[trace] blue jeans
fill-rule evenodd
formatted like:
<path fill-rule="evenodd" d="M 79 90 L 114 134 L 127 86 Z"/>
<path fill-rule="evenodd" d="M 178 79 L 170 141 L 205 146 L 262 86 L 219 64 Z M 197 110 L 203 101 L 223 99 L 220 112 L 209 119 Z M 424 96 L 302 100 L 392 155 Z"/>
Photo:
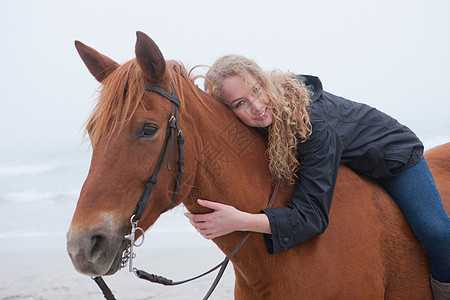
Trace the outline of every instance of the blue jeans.
<path fill-rule="evenodd" d="M 450 220 L 443 206 L 440 196 L 426 160 L 423 157 L 420 162 L 414 166 L 408 169 L 403 171 L 396 176 L 379 180 L 379 182 L 391 196 L 402 211 L 418 239 L 422 244 L 426 251 L 430 263 L 431 275 L 437 280 L 441 282 L 450 282 Z"/>

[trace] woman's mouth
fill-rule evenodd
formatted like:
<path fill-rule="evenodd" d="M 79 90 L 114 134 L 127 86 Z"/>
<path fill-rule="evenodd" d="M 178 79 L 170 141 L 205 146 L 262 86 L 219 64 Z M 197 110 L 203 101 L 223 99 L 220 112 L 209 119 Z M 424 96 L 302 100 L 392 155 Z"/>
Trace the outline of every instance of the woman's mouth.
<path fill-rule="evenodd" d="M 268 107 L 267 107 L 254 119 L 257 120 L 263 120 L 266 116 L 267 118 Z"/>

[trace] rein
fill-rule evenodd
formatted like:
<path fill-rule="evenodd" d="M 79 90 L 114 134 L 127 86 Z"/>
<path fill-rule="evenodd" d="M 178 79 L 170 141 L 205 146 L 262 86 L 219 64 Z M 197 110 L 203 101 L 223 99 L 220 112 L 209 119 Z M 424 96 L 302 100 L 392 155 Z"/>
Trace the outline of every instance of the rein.
<path fill-rule="evenodd" d="M 151 282 L 171 286 L 178 285 L 189 282 L 202 277 L 221 267 L 213 283 L 203 299 L 204 300 L 208 299 L 218 284 L 230 260 L 244 244 L 252 232 L 247 232 L 232 252 L 219 264 L 207 271 L 197 276 L 184 280 L 175 282 L 162 276 L 151 274 L 133 267 L 133 259 L 135 258 L 134 247 L 138 247 L 142 245 L 144 241 L 144 230 L 138 226 L 138 222 L 143 214 L 154 186 L 157 182 L 157 176 L 162 166 L 165 155 L 169 146 L 169 152 L 167 164 L 168 170 L 172 170 L 170 164 L 173 150 L 174 138 L 174 133 L 177 129 L 178 158 L 177 162 L 178 168 L 175 187 L 170 204 L 162 212 L 166 212 L 175 206 L 177 196 L 179 191 L 181 179 L 181 175 L 184 171 L 184 150 L 183 146 L 184 142 L 184 135 L 179 126 L 178 117 L 178 110 L 180 102 L 173 84 L 171 84 L 172 94 L 158 87 L 149 85 L 144 86 L 146 90 L 156 92 L 169 100 L 173 105 L 172 113 L 169 119 L 168 126 L 161 153 L 152 176 L 146 184 L 143 192 L 130 220 L 131 226 L 131 232 L 123 237 L 129 242 L 122 256 L 122 269 L 129 261 L 129 271 L 134 273 L 137 277 Z M 91 277 L 98 285 L 106 300 L 117 300 L 101 276 Z M 279 179 L 275 186 L 269 202 L 266 208 L 271 208 L 275 199 L 280 183 Z M 136 230 L 142 232 L 142 241 L 136 245 L 135 234 Z M 126 87 L 125 92 L 129 89 Z"/>

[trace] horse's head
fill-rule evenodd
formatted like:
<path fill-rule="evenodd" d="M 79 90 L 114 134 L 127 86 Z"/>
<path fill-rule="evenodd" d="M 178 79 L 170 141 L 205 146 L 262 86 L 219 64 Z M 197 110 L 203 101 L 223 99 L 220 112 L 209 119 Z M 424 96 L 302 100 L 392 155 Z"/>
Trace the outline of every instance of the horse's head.
<path fill-rule="evenodd" d="M 120 268 L 122 255 L 126 247 L 124 236 L 130 231 L 130 220 L 146 184 L 154 171 L 166 139 L 170 119 L 175 105 L 157 92 L 147 90 L 146 86 L 152 86 L 171 93 L 171 84 L 174 79 L 170 69 L 166 67 L 166 62 L 156 44 L 145 34 L 137 32 L 136 58 L 121 65 L 80 42 L 76 42 L 76 48 L 90 72 L 102 85 L 99 101 L 87 123 L 87 129 L 93 149 L 93 154 L 89 173 L 81 191 L 77 206 L 67 237 L 67 248 L 75 268 L 80 272 L 88 275 L 95 276 L 115 273 Z M 171 203 L 177 172 L 177 146 L 175 142 L 170 171 L 165 166 L 168 159 L 166 155 L 160 172 L 140 224 L 142 228 L 147 229 Z"/>

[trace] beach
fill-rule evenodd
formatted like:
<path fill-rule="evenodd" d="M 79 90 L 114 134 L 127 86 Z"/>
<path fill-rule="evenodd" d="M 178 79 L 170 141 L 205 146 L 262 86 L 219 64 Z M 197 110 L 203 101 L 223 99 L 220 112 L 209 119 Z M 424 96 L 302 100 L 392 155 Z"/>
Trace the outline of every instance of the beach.
<path fill-rule="evenodd" d="M 64 238 L 51 238 L 49 245 L 61 245 L 55 249 L 46 249 L 41 246 L 33 248 L 33 243 L 37 243 L 36 238 L 22 238 L 20 242 L 0 240 L 2 247 L 9 243 L 23 246 L 30 242 L 29 248 L 18 249 L 5 251 L 4 247 L 0 253 L 0 300 L 49 300 L 64 299 L 68 300 L 83 299 L 104 299 L 101 291 L 90 277 L 78 273 L 74 268 L 64 248 Z M 186 279 L 204 272 L 224 260 L 224 255 L 211 241 L 209 245 L 197 246 L 193 245 L 184 246 L 173 241 L 172 246 L 161 245 L 144 247 L 136 249 L 137 255 L 134 265 L 138 268 L 177 281 Z M 125 268 L 110 276 L 105 276 L 104 279 L 114 294 L 117 300 L 156 299 L 201 299 L 206 294 L 218 271 L 197 280 L 178 286 L 164 286 L 141 280 Z M 210 299 L 233 299 L 234 281 L 234 273 L 233 268 L 230 263 L 223 277 Z M 195 233 L 183 233 L 185 237 L 194 236 Z M 42 243 L 42 237 L 38 243 Z"/>
<path fill-rule="evenodd" d="M 9 300 L 104 299 L 100 290 L 91 278 L 78 273 L 74 268 L 66 250 L 66 236 L 76 205 L 81 187 L 89 169 L 90 152 L 77 149 L 72 151 L 63 151 L 40 155 L 33 158 L 17 158 L 8 162 L 0 162 L 0 300 Z M 183 214 L 186 210 L 182 204 L 159 217 L 158 221 L 146 232 L 144 246 L 135 249 L 136 257 L 134 266 L 145 271 L 166 277 L 176 281 L 183 280 L 201 274 L 216 265 L 224 259 L 224 255 L 214 243 L 201 237 L 190 224 Z M 118 300 L 125 299 L 202 299 L 214 279 L 216 272 L 195 281 L 178 286 L 168 287 L 141 280 L 125 268 L 113 275 L 104 278 Z M 233 299 L 234 273 L 230 263 L 211 299 Z"/>

